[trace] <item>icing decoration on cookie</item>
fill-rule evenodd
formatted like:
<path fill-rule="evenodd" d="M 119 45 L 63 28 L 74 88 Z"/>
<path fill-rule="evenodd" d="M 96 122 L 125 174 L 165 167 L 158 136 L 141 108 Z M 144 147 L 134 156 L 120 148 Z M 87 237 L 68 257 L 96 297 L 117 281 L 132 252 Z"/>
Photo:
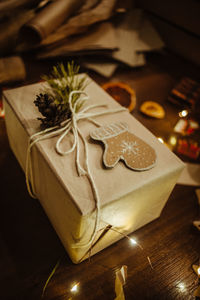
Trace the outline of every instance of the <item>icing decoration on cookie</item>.
<path fill-rule="evenodd" d="M 105 150 L 103 156 L 103 161 L 105 166 L 109 168 L 113 167 L 121 160 L 125 161 L 126 166 L 133 170 L 141 171 L 150 169 L 155 165 L 156 159 L 156 154 L 154 149 L 141 139 L 128 131 L 128 127 L 126 123 L 121 122 L 117 123 L 113 123 L 108 125 L 102 126 L 90 133 L 90 135 L 94 140 L 98 140 L 103 142 L 105 146 Z"/>

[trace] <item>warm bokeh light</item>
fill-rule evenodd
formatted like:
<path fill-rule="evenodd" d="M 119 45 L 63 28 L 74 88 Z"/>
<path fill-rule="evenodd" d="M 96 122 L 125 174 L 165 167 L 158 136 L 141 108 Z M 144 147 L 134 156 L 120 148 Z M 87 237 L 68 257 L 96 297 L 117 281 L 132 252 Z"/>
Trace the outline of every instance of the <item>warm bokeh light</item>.
<path fill-rule="evenodd" d="M 179 117 L 186 117 L 188 115 L 188 111 L 186 110 L 181 110 L 183 111 L 179 112 Z"/>
<path fill-rule="evenodd" d="M 164 143 L 164 140 L 160 137 L 158 137 L 158 140 L 162 143 Z"/>
<path fill-rule="evenodd" d="M 131 244 L 136 245 L 137 243 L 135 239 L 134 238 L 130 238 L 130 240 Z"/>
<path fill-rule="evenodd" d="M 76 285 L 75 283 L 71 289 L 71 292 L 75 292 L 74 293 L 78 291 L 78 289 L 79 283 L 76 283 Z"/>
<path fill-rule="evenodd" d="M 198 276 L 200 276 L 200 267 L 198 267 L 197 272 Z"/>
<path fill-rule="evenodd" d="M 181 282 L 181 284 L 180 282 L 177 286 L 181 292 L 184 292 L 186 288 L 185 289 L 185 284 Z"/>
<path fill-rule="evenodd" d="M 173 146 L 175 146 L 177 142 L 177 138 L 175 136 L 171 136 L 169 140 L 169 143 Z"/>

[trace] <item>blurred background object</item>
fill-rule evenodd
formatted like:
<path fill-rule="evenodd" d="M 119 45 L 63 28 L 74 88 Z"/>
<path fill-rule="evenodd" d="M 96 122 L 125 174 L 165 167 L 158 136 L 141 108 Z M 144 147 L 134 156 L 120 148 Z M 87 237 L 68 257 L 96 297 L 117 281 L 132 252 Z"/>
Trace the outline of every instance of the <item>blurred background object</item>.
<path fill-rule="evenodd" d="M 10 82 L 17 82 L 25 79 L 26 75 L 25 66 L 23 60 L 18 56 L 12 56 L 10 57 L 0 58 L 0 84 L 2 84 Z"/>
<path fill-rule="evenodd" d="M 200 1 L 194 0 L 180 0 L 172 1 L 174 0 L 163 1 L 162 3 L 158 0 L 138 0 L 137 3 L 145 12 L 161 36 L 166 45 L 166 47 L 175 53 L 183 57 L 196 64 L 200 64 L 200 16 Z"/>
<path fill-rule="evenodd" d="M 0 5 L 0 44 L 1 42 L 0 56 L 5 57 L 18 55 L 23 58 L 30 54 L 32 60 L 38 61 L 50 59 L 63 59 L 71 57 L 75 57 L 79 64 L 86 69 L 92 69 L 105 77 L 111 77 L 118 67 L 122 65 L 129 67 L 137 67 L 144 66 L 146 62 L 145 57 L 145 53 L 151 51 L 158 51 L 164 47 L 164 43 L 141 9 L 137 8 L 132 1 L 128 0 L 123 1 L 119 0 L 78 0 L 74 1 L 56 0 L 34 0 L 30 1 L 26 0 L 17 1 L 11 0 L 4 0 Z"/>
<path fill-rule="evenodd" d="M 58 1 L 48 1 L 45 5 L 30 21 L 26 23 L 22 26 L 21 31 L 22 38 L 25 42 L 30 41 L 31 44 L 39 42 L 46 38 L 50 34 L 64 22 L 68 19 L 70 15 L 77 11 L 78 8 L 83 4 L 83 0 L 65 1 L 67 0 L 60 0 Z"/>

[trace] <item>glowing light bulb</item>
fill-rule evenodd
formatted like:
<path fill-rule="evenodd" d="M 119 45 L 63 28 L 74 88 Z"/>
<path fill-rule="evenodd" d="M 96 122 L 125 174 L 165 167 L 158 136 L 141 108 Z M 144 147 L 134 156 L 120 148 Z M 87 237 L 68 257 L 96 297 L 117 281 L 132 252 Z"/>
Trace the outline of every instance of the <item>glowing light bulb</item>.
<path fill-rule="evenodd" d="M 160 137 L 158 137 L 158 140 L 162 143 L 164 143 L 164 140 Z"/>
<path fill-rule="evenodd" d="M 78 291 L 78 289 L 79 283 L 76 283 L 76 285 L 75 283 L 71 289 L 71 292 L 75 292 L 74 293 Z"/>
<path fill-rule="evenodd" d="M 2 116 L 2 119 L 5 115 L 5 112 L 3 108 L 0 107 L 0 119 Z"/>
<path fill-rule="evenodd" d="M 188 115 L 188 111 L 186 110 L 181 110 L 183 111 L 179 112 L 179 117 L 186 117 Z"/>
<path fill-rule="evenodd" d="M 117 7 L 116 12 L 121 13 L 125 13 L 127 10 L 124 8 L 118 8 Z"/>
<path fill-rule="evenodd" d="M 185 284 L 184 283 L 180 283 L 179 282 L 178 287 L 181 292 L 184 292 L 185 290 Z"/>
<path fill-rule="evenodd" d="M 174 146 L 175 146 L 177 142 L 177 138 L 175 136 L 171 136 L 169 140 L 169 143 Z"/>
<path fill-rule="evenodd" d="M 130 238 L 130 240 L 131 244 L 136 245 L 137 243 L 135 239 L 134 238 Z"/>
<path fill-rule="evenodd" d="M 198 267 L 197 272 L 198 276 L 200 276 L 200 267 Z"/>

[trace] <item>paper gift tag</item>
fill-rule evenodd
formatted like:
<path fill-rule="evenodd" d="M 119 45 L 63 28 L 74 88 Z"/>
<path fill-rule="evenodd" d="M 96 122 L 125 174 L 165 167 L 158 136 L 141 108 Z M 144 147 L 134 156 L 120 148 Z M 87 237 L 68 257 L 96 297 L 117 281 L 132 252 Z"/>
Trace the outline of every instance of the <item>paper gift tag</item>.
<path fill-rule="evenodd" d="M 109 168 L 115 166 L 120 160 L 124 161 L 125 165 L 131 169 L 140 171 L 147 170 L 151 168 L 155 165 L 156 161 L 156 154 L 153 148 L 141 139 L 132 133 L 128 131 L 128 126 L 124 123 L 120 122 L 118 123 L 113 123 L 109 125 L 99 127 L 99 128 L 93 131 L 90 135 L 94 140 L 99 140 L 104 143 L 105 147 L 103 158 L 104 165 Z"/>

